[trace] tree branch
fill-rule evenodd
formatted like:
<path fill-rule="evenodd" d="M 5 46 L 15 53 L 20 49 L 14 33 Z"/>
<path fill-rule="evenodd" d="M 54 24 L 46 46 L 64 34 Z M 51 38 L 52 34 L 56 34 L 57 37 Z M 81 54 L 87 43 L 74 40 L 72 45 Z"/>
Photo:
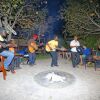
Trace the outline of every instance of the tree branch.
<path fill-rule="evenodd" d="M 19 17 L 21 12 L 22 12 L 23 8 L 30 6 L 32 5 L 27 4 L 29 5 L 22 6 L 17 13 L 15 17 L 14 24 L 13 22 L 12 28 L 13 28 L 17 21 L 18 17 Z"/>
<path fill-rule="evenodd" d="M 89 15 L 88 17 L 93 24 L 99 28 L 100 28 L 100 25 L 95 22 Z"/>
<path fill-rule="evenodd" d="M 99 19 L 100 17 L 100 16 L 98 12 L 97 12 L 95 8 L 95 12 L 98 17 Z"/>

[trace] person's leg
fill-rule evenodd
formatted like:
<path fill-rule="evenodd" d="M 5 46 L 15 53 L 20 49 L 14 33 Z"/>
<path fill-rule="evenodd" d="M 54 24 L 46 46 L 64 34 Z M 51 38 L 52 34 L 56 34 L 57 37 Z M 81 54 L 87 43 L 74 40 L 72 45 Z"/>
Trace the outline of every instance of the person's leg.
<path fill-rule="evenodd" d="M 54 65 L 57 66 L 58 66 L 58 61 L 57 63 L 58 59 L 58 55 L 56 51 L 54 53 L 54 59 L 53 57 L 54 61 Z"/>
<path fill-rule="evenodd" d="M 73 67 L 75 68 L 76 64 L 76 52 L 71 52 L 71 58 Z"/>
<path fill-rule="evenodd" d="M 8 68 L 8 67 L 12 61 L 14 56 L 14 53 L 9 51 L 4 51 L 0 53 L 0 55 L 5 56 L 3 57 L 7 57 L 4 62 L 4 67 L 7 68 Z"/>
<path fill-rule="evenodd" d="M 32 64 L 32 59 L 33 61 L 32 56 L 33 56 L 32 53 L 29 53 L 29 64 Z"/>
<path fill-rule="evenodd" d="M 80 65 L 83 65 L 83 59 L 81 54 L 80 57 Z"/>
<path fill-rule="evenodd" d="M 12 67 L 14 64 L 14 57 L 8 68 L 10 71 L 14 69 Z"/>
<path fill-rule="evenodd" d="M 14 59 L 15 59 L 14 63 L 16 68 L 20 68 L 20 57 L 19 56 L 15 56 Z"/>
<path fill-rule="evenodd" d="M 14 57 L 10 65 L 9 66 L 12 73 L 16 73 L 14 69 L 15 67 L 15 59 Z"/>
<path fill-rule="evenodd" d="M 54 66 L 54 62 L 55 58 L 54 60 L 55 56 L 54 58 L 54 52 L 52 50 L 50 53 L 52 59 L 51 63 L 51 67 L 52 67 Z"/>
<path fill-rule="evenodd" d="M 14 72 L 15 62 L 15 56 L 12 61 L 9 66 L 10 66 L 11 73 L 13 70 Z"/>
<path fill-rule="evenodd" d="M 31 55 L 33 55 L 32 58 L 32 64 L 35 64 L 36 57 L 36 53 L 35 52 Z"/>
<path fill-rule="evenodd" d="M 77 51 L 76 53 L 76 64 L 77 66 L 80 62 L 80 55 Z"/>
<path fill-rule="evenodd" d="M 82 55 L 82 60 L 84 66 L 86 63 L 86 55 Z"/>

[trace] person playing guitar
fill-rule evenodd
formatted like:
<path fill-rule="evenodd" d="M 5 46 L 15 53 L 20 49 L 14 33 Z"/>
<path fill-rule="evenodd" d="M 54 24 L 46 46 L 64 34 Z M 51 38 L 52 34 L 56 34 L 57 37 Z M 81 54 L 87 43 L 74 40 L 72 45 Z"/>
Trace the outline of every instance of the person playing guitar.
<path fill-rule="evenodd" d="M 33 36 L 30 40 L 29 38 L 28 45 L 29 57 L 29 65 L 31 66 L 35 65 L 36 55 L 36 50 L 38 50 L 38 47 L 34 39 L 33 40 Z"/>
<path fill-rule="evenodd" d="M 51 56 L 52 60 L 51 65 L 51 67 L 58 66 L 58 61 L 57 63 L 58 58 L 57 51 L 56 50 L 58 46 L 58 37 L 56 35 L 53 40 L 51 40 L 47 43 L 45 48 L 47 52 L 49 52 Z"/>

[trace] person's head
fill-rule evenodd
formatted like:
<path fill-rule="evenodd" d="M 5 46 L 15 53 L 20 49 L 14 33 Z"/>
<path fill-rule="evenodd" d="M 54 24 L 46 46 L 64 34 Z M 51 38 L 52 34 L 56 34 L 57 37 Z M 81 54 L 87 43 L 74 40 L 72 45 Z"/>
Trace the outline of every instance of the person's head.
<path fill-rule="evenodd" d="M 54 39 L 56 41 L 58 41 L 58 36 L 55 36 Z"/>
<path fill-rule="evenodd" d="M 78 36 L 74 36 L 74 40 L 77 41 L 78 40 Z"/>

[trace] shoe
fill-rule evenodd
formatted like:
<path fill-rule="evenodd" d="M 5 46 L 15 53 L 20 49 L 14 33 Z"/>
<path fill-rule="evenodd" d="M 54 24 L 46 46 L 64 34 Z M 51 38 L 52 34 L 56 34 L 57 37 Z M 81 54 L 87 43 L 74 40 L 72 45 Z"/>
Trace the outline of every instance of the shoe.
<path fill-rule="evenodd" d="M 76 65 L 77 68 L 81 67 L 79 66 L 81 65 Z"/>
<path fill-rule="evenodd" d="M 59 67 L 59 65 L 56 65 L 54 66 Z"/>
<path fill-rule="evenodd" d="M 32 67 L 32 64 L 29 64 L 30 67 Z"/>
<path fill-rule="evenodd" d="M 10 71 L 10 69 L 8 68 L 3 68 L 7 71 Z"/>
<path fill-rule="evenodd" d="M 18 69 L 23 69 L 20 67 L 15 67 L 16 71 Z"/>
<path fill-rule="evenodd" d="M 51 67 L 54 67 L 52 64 Z"/>
<path fill-rule="evenodd" d="M 30 68 L 31 67 L 35 65 L 37 64 L 29 64 Z"/>
<path fill-rule="evenodd" d="M 14 74 L 17 72 L 14 70 L 12 71 L 10 72 Z"/>

